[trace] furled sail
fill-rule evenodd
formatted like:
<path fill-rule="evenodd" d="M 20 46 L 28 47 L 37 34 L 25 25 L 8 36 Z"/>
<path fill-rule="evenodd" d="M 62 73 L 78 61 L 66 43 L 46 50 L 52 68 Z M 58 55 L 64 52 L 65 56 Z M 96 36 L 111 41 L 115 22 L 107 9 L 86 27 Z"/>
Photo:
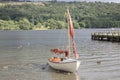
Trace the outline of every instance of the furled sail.
<path fill-rule="evenodd" d="M 76 46 L 74 38 L 74 29 L 73 24 L 69 11 L 68 7 L 66 13 L 68 18 L 69 30 L 70 36 L 72 40 L 73 53 L 74 53 L 76 59 L 80 58 L 79 57 L 78 53 L 76 49 Z"/>

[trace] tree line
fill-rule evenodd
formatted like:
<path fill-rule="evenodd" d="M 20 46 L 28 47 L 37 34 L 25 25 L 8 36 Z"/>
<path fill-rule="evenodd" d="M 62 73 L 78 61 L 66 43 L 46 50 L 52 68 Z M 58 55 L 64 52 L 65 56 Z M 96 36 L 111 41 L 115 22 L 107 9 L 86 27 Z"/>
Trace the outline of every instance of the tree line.
<path fill-rule="evenodd" d="M 95 3 L 89 2 L 53 2 L 48 2 L 30 3 L 20 3 L 19 1 L 19 4 L 17 3 L 13 5 L 13 3 L 5 4 L 6 3 L 1 3 L 0 6 L 0 30 L 6 29 L 7 30 L 24 30 L 41 29 L 63 29 L 67 28 L 66 18 L 65 14 L 65 10 L 66 6 L 68 6 L 72 17 L 73 19 L 74 26 L 76 29 L 83 28 L 119 28 L 120 26 L 120 4 L 118 3 L 111 3 L 93 2 Z"/>

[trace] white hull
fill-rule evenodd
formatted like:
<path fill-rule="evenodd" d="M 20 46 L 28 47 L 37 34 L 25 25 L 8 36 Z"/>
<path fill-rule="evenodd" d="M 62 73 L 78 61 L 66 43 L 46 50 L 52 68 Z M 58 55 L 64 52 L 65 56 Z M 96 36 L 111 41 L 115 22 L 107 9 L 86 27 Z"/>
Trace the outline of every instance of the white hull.
<path fill-rule="evenodd" d="M 56 62 L 52 62 L 48 61 L 48 63 L 51 67 L 55 69 L 60 70 L 71 72 L 73 72 L 73 73 L 77 71 L 79 67 L 81 62 L 78 60 L 72 59 L 69 59 L 62 61 L 58 63 Z"/>

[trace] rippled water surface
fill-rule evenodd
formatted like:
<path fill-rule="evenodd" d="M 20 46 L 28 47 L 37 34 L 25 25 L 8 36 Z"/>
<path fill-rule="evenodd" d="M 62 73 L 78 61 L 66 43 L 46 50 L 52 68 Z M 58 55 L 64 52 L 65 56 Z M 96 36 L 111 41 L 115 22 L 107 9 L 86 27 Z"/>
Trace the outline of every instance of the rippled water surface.
<path fill-rule="evenodd" d="M 56 71 L 52 69 L 48 64 L 47 66 L 47 59 L 51 56 L 50 49 L 53 48 L 57 47 L 62 49 L 62 48 L 66 49 L 67 40 L 66 35 L 67 30 L 53 30 L 33 31 L 0 31 L 0 80 L 120 80 L 120 43 L 115 42 L 97 41 L 92 41 L 91 38 L 91 32 L 100 31 L 95 29 L 94 30 L 90 29 L 82 29 L 80 30 L 75 30 L 76 35 L 75 36 L 77 47 L 78 52 L 80 56 L 81 64 L 78 72 L 73 74 L 74 73 L 68 73 Z"/>

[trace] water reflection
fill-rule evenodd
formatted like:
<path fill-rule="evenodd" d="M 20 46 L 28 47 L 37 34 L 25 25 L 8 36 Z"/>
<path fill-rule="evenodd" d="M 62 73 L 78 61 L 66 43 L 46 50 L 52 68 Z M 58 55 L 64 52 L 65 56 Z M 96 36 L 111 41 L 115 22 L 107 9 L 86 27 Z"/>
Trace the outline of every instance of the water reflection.
<path fill-rule="evenodd" d="M 78 72 L 74 73 L 67 72 L 55 70 L 50 67 L 48 68 L 50 69 L 49 72 L 50 70 L 49 74 L 50 78 L 49 76 L 50 80 L 80 80 L 80 76 Z"/>

